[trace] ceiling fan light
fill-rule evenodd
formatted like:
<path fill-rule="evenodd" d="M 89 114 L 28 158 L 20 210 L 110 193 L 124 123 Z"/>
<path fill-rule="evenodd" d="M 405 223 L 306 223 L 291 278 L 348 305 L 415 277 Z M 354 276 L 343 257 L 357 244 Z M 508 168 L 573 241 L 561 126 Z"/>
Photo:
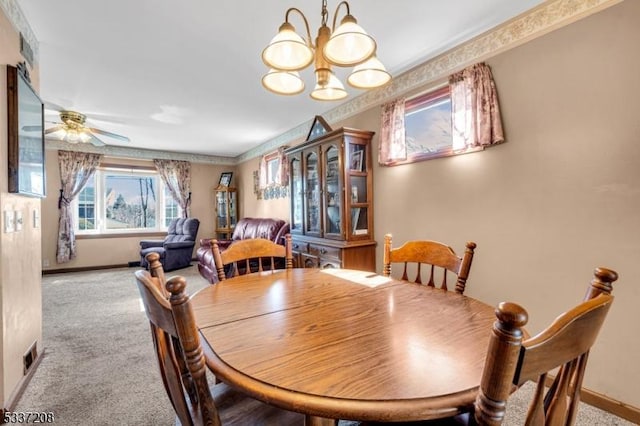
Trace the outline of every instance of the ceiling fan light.
<path fill-rule="evenodd" d="M 332 71 L 328 71 L 328 78 L 323 78 L 322 76 L 327 70 L 316 70 L 316 86 L 310 95 L 314 100 L 329 101 L 339 100 L 344 98 L 348 95 L 342 84 Z"/>
<path fill-rule="evenodd" d="M 381 61 L 375 56 L 375 55 L 360 65 L 357 65 L 349 76 L 347 81 L 352 86 L 361 89 L 369 89 L 383 86 L 391 80 L 391 75 L 386 70 Z"/>
<path fill-rule="evenodd" d="M 268 90 L 277 94 L 288 95 L 293 95 L 301 93 L 305 87 L 304 82 L 297 71 L 285 71 L 274 69 L 270 69 L 268 73 L 263 76 L 262 81 L 263 86 Z"/>
<path fill-rule="evenodd" d="M 292 71 L 300 70 L 306 67 L 313 61 L 314 57 L 313 51 L 300 35 L 296 33 L 294 28 L 290 23 L 286 22 L 280 26 L 278 34 L 274 37 L 266 48 L 262 51 L 262 59 L 267 66 L 281 70 Z"/>
<path fill-rule="evenodd" d="M 66 133 L 66 135 L 65 140 L 70 143 L 78 143 L 80 139 L 80 136 L 76 129 L 68 129 Z"/>
<path fill-rule="evenodd" d="M 56 138 L 59 140 L 64 140 L 66 136 L 67 131 L 63 128 L 61 128 L 51 133 L 48 136 Z"/>
<path fill-rule="evenodd" d="M 352 66 L 363 62 L 373 55 L 376 49 L 376 43 L 374 39 L 365 32 L 363 28 L 358 25 L 356 19 L 351 15 L 346 15 L 343 19 L 339 27 L 334 31 L 329 40 L 324 47 L 323 54 L 326 59 L 333 64 L 341 66 Z"/>
<path fill-rule="evenodd" d="M 91 139 L 91 135 L 85 130 L 81 130 L 83 131 L 79 132 L 79 138 L 80 142 L 86 143 L 90 141 Z"/>

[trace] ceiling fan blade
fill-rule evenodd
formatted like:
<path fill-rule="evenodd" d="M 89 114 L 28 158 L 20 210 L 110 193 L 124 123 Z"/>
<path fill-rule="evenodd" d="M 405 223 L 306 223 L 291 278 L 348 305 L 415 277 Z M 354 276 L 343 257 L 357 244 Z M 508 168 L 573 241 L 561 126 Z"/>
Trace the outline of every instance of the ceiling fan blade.
<path fill-rule="evenodd" d="M 50 134 L 56 132 L 65 128 L 66 127 L 62 124 L 60 125 L 58 125 L 45 130 L 44 133 L 46 134 Z"/>
<path fill-rule="evenodd" d="M 21 130 L 29 132 L 34 131 L 40 131 L 42 130 L 42 126 L 38 125 L 26 125 L 28 126 L 23 126 Z"/>
<path fill-rule="evenodd" d="M 107 144 L 101 140 L 94 135 L 92 134 L 90 134 L 90 138 L 88 142 L 92 143 L 95 146 L 104 146 Z M 89 134 L 88 132 L 87 134 Z"/>
<path fill-rule="evenodd" d="M 49 101 L 43 101 L 45 110 L 47 110 L 59 112 L 64 110 L 66 109 L 61 106 Z"/>
<path fill-rule="evenodd" d="M 94 133 L 100 134 L 106 136 L 126 142 L 130 142 L 130 138 L 117 134 L 99 129 L 93 128 L 86 128 L 89 130 Z"/>

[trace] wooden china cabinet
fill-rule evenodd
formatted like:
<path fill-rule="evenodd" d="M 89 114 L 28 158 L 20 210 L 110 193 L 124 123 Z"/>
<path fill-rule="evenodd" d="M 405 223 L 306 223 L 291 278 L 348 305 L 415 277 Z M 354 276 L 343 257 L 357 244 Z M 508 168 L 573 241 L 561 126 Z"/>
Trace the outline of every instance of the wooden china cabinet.
<path fill-rule="evenodd" d="M 237 220 L 237 197 L 236 188 L 220 185 L 214 189 L 215 195 L 215 201 L 216 221 L 215 230 L 216 238 L 223 239 L 231 239 Z"/>
<path fill-rule="evenodd" d="M 343 268 L 375 271 L 375 251 L 376 243 L 373 239 L 373 184 L 371 152 L 371 139 L 375 132 L 346 128 L 340 128 L 318 136 L 286 151 L 289 163 L 291 204 L 291 217 L 290 224 L 293 246 L 295 267 Z"/>

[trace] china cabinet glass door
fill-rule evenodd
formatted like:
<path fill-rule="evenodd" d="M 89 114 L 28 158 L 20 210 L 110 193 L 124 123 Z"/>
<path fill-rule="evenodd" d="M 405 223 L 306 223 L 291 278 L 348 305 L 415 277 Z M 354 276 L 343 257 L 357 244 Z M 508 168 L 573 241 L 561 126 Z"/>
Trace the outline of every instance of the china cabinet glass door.
<path fill-rule="evenodd" d="M 305 234 L 310 235 L 320 235 L 321 231 L 320 191 L 319 176 L 319 159 L 316 151 L 306 152 L 304 157 L 305 165 L 306 177 L 305 181 L 306 185 L 305 192 L 305 226 Z"/>
<path fill-rule="evenodd" d="M 293 157 L 290 162 L 291 195 L 291 222 L 290 227 L 292 233 L 302 233 L 303 213 L 303 186 L 302 165 L 299 157 Z"/>
<path fill-rule="evenodd" d="M 341 190 L 342 186 L 341 181 L 339 148 L 335 145 L 330 145 L 324 152 L 324 177 L 325 187 L 323 192 L 324 196 L 324 218 L 325 222 L 324 231 L 325 238 L 334 238 L 339 239 L 343 238 L 342 227 L 342 200 L 343 196 Z"/>
<path fill-rule="evenodd" d="M 348 195 L 350 198 L 350 220 L 349 233 L 352 238 L 370 238 L 370 209 L 371 197 L 368 178 L 369 166 L 367 163 L 368 155 L 367 151 L 368 146 L 363 144 L 348 143 L 349 169 L 348 175 L 349 179 Z"/>
<path fill-rule="evenodd" d="M 219 187 L 215 190 L 216 208 L 216 230 L 217 238 L 224 239 L 230 239 L 237 221 L 237 194 L 235 188 L 223 187 Z"/>

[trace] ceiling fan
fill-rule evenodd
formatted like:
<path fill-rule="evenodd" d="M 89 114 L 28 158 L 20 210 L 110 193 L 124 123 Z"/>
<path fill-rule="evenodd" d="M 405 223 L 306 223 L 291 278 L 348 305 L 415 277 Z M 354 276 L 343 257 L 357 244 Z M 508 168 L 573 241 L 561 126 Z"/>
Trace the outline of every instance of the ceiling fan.
<path fill-rule="evenodd" d="M 65 109 L 58 109 L 60 121 L 53 127 L 44 130 L 45 135 L 72 143 L 91 143 L 96 146 L 103 146 L 107 144 L 104 141 L 97 137 L 97 135 L 106 136 L 120 141 L 127 142 L 131 141 L 128 137 L 93 127 L 89 127 L 85 126 L 87 116 L 79 112 Z"/>

